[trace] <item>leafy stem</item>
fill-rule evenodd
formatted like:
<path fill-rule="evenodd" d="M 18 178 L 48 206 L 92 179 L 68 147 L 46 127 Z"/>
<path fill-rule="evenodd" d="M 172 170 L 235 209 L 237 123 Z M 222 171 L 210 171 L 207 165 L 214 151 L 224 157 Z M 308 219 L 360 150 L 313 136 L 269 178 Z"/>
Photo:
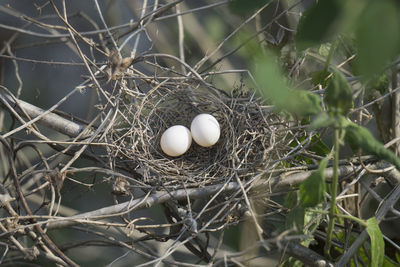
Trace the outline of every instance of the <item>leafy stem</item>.
<path fill-rule="evenodd" d="M 339 151 L 339 144 L 340 146 L 339 137 L 340 129 L 337 127 L 335 127 L 334 132 L 334 144 L 333 173 L 333 177 L 331 187 L 331 202 L 329 213 L 329 222 L 327 234 L 327 238 L 326 243 L 324 249 L 325 255 L 330 258 L 330 252 L 331 244 L 336 213 L 336 200 L 338 183 Z"/>
<path fill-rule="evenodd" d="M 365 227 L 367 227 L 367 223 L 366 221 L 354 216 L 350 215 L 336 213 L 335 216 L 337 218 L 339 218 L 351 220 L 356 222 L 361 225 Z M 307 211 L 311 212 L 323 214 L 328 215 L 330 212 L 322 210 L 310 209 Z"/>
<path fill-rule="evenodd" d="M 323 73 L 327 73 L 331 60 L 337 45 L 337 41 L 336 40 L 332 42 L 330 47 L 329 49 L 329 53 L 326 59 L 324 66 Z"/>

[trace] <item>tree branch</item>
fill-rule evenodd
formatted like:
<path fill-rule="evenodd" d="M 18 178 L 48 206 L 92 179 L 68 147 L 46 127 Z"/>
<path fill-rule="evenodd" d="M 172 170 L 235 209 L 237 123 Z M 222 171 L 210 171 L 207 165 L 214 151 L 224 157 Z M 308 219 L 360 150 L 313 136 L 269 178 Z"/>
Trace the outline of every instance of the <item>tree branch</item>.
<path fill-rule="evenodd" d="M 79 220 L 84 219 L 89 219 L 98 220 L 107 217 L 115 216 L 121 213 L 131 212 L 131 211 L 150 207 L 157 204 L 161 204 L 172 199 L 176 200 L 197 199 L 212 195 L 222 189 L 225 193 L 233 191 L 240 190 L 239 184 L 235 182 L 230 182 L 232 183 L 207 186 L 200 188 L 196 188 L 182 189 L 171 192 L 157 192 L 145 197 L 126 202 L 73 216 L 60 220 L 49 222 L 48 228 L 51 229 L 75 225 L 80 223 Z M 300 184 L 303 181 L 310 175 L 311 171 L 288 174 L 283 174 L 257 184 L 253 187 L 257 188 L 269 186 L 273 191 L 283 189 Z M 344 177 L 354 172 L 354 166 L 341 166 L 339 169 L 339 176 Z M 333 170 L 332 168 L 327 168 L 325 172 L 325 177 L 328 181 L 332 178 Z"/>
<path fill-rule="evenodd" d="M 41 124 L 58 132 L 72 137 L 76 137 L 84 130 L 84 126 L 77 123 L 71 121 L 51 112 L 46 113 L 46 111 L 40 108 L 21 100 L 14 99 L 10 96 L 0 93 L 0 97 L 3 101 L 7 101 L 11 106 L 14 106 L 16 111 L 22 116 L 28 115 L 32 119 L 42 116 L 38 122 Z"/>

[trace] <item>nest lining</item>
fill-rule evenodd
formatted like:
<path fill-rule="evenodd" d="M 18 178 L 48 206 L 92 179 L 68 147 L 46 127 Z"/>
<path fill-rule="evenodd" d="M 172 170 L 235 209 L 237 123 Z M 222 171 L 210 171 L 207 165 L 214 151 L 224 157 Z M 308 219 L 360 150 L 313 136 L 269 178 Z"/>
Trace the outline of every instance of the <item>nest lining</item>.
<path fill-rule="evenodd" d="M 168 188 L 195 187 L 222 183 L 234 175 L 243 180 L 248 179 L 268 168 L 272 162 L 279 158 L 280 152 L 285 149 L 283 132 L 277 133 L 277 130 L 288 126 L 277 114 L 272 112 L 257 99 L 242 93 L 229 95 L 224 92 L 213 89 L 200 87 L 193 89 L 178 86 L 174 88 L 159 87 L 142 96 L 134 103 L 128 103 L 122 112 L 121 121 L 114 125 L 113 143 L 118 145 L 110 152 L 110 157 L 141 173 L 146 184 L 153 186 L 160 186 Z M 163 132 L 171 126 L 180 124 L 190 128 L 191 122 L 195 116 L 202 113 L 207 113 L 216 117 L 221 127 L 221 136 L 218 142 L 214 146 L 206 148 L 200 146 L 193 142 L 189 150 L 181 156 L 175 158 L 165 155 L 162 151 L 160 145 L 160 139 Z"/>

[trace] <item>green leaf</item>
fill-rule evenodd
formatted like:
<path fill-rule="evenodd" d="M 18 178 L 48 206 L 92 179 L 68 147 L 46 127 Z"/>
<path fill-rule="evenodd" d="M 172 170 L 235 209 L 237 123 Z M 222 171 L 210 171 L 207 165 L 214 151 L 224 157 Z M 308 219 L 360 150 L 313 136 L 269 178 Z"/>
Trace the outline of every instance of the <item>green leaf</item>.
<path fill-rule="evenodd" d="M 304 13 L 300 19 L 297 30 L 296 39 L 296 46 L 299 51 L 301 51 L 310 47 L 326 42 L 328 39 L 328 37 L 333 38 L 337 27 L 334 27 L 336 23 L 342 12 L 342 6 L 341 1 L 337 0 L 322 0 L 324 1 L 319 1 L 304 12 Z"/>
<path fill-rule="evenodd" d="M 310 73 L 311 77 L 311 83 L 314 85 L 319 85 L 319 83 L 322 87 L 326 87 L 326 86 L 328 82 L 327 78 L 330 74 L 330 72 L 323 70 L 319 71 L 317 71 Z"/>
<path fill-rule="evenodd" d="M 374 76 L 370 79 L 368 81 L 365 85 L 366 93 L 369 94 L 372 90 L 376 90 L 380 92 L 382 95 L 386 93 L 389 89 L 389 80 L 388 75 L 387 73 L 383 73 L 380 75 L 376 75 Z"/>
<path fill-rule="evenodd" d="M 350 233 L 350 237 L 349 235 L 343 231 L 335 233 L 335 237 L 339 240 L 343 242 L 349 242 L 349 244 L 352 244 L 355 240 L 359 236 L 353 233 Z M 361 259 L 362 261 L 367 262 L 371 262 L 371 258 L 369 254 L 368 257 L 365 252 L 371 249 L 371 247 L 369 243 L 364 243 L 363 248 L 360 248 L 357 252 L 357 257 Z M 400 265 L 399 264 L 392 260 L 387 256 L 385 256 L 383 262 L 382 267 L 397 267 Z M 335 249 L 338 253 L 342 254 L 343 252 L 343 248 L 335 247 Z M 356 265 L 353 259 L 351 259 L 349 263 L 349 266 L 356 266 Z M 370 266 L 375 266 L 373 265 L 367 265 Z"/>
<path fill-rule="evenodd" d="M 326 57 L 328 57 L 329 54 L 331 49 L 332 45 L 331 43 L 323 43 L 325 44 L 321 44 L 318 50 L 318 52 L 321 56 Z"/>
<path fill-rule="evenodd" d="M 309 148 L 309 151 L 313 152 L 317 155 L 323 157 L 328 156 L 326 155 L 330 153 L 330 150 L 326 144 L 321 140 L 320 135 L 319 133 L 314 134 L 311 139 L 311 144 Z M 306 139 L 305 137 L 304 140 Z"/>
<path fill-rule="evenodd" d="M 300 206 L 296 206 L 287 214 L 286 221 L 286 229 L 295 229 L 299 232 L 301 232 L 304 226 L 305 209 L 304 208 Z"/>
<path fill-rule="evenodd" d="M 369 1 L 358 20 L 356 32 L 356 44 L 357 48 L 356 69 L 360 74 L 364 74 L 367 79 L 372 75 L 381 72 L 385 65 L 397 55 L 400 51 L 399 49 L 400 43 L 400 21 L 399 10 L 394 1 L 388 0 L 382 0 L 380 1 Z"/>
<path fill-rule="evenodd" d="M 285 110 L 299 116 L 308 116 L 317 114 L 322 111 L 321 102 L 319 96 L 304 90 L 294 89 L 290 88 L 285 81 L 281 72 L 281 71 L 276 63 L 275 57 L 270 55 L 268 56 L 264 56 L 259 59 L 256 70 L 254 71 L 256 79 L 265 94 L 279 110 Z"/>
<path fill-rule="evenodd" d="M 399 266 L 398 262 L 397 262 L 393 260 L 387 256 L 385 254 L 383 262 L 382 267 L 397 267 Z"/>
<path fill-rule="evenodd" d="M 309 177 L 301 183 L 300 188 L 300 204 L 303 208 L 312 207 L 316 206 L 323 201 L 325 196 L 326 186 L 324 178 L 324 171 L 326 167 L 328 162 L 328 158 L 324 158 L 320 163 L 319 168 L 315 171 L 313 171 Z"/>
<path fill-rule="evenodd" d="M 313 136 L 312 140 L 313 144 L 309 149 L 310 151 L 315 153 L 315 154 L 319 156 L 324 157 L 331 152 L 330 151 L 330 150 L 326 144 L 320 139 L 317 141 L 313 141 L 317 138 L 319 138 L 320 137 Z"/>
<path fill-rule="evenodd" d="M 229 3 L 229 8 L 233 13 L 240 14 L 244 14 L 255 10 L 260 8 L 264 5 L 272 1 L 273 0 L 250 0 L 252 1 L 244 0 L 231 0 Z"/>
<path fill-rule="evenodd" d="M 300 90 L 290 89 L 289 93 L 289 97 L 286 103 L 282 100 L 281 108 L 300 116 L 305 116 L 316 115 L 322 111 L 321 101 L 319 96 L 308 91 L 304 90 Z"/>
<path fill-rule="evenodd" d="M 382 143 L 375 139 L 373 135 L 365 128 L 353 123 L 349 123 L 346 127 L 346 132 L 345 139 L 346 141 L 354 151 L 359 149 L 363 149 L 366 153 L 374 155 L 383 160 L 385 160 L 395 165 L 398 170 L 400 170 L 400 159 L 390 150 L 386 149 Z"/>
<path fill-rule="evenodd" d="M 382 233 L 376 221 L 375 217 L 373 217 L 367 220 L 367 226 L 366 230 L 368 233 L 371 240 L 371 266 L 382 266 L 384 258 L 384 249 L 385 245 Z"/>
<path fill-rule="evenodd" d="M 332 116 L 331 116 L 325 112 L 322 112 L 314 118 L 310 125 L 308 129 L 311 131 L 317 129 L 326 127 L 334 125 L 336 122 L 336 118 Z"/>
<path fill-rule="evenodd" d="M 285 207 L 290 209 L 296 206 L 297 204 L 297 193 L 296 191 L 292 191 L 288 193 L 285 198 L 284 205 Z"/>
<path fill-rule="evenodd" d="M 336 113 L 344 115 L 348 113 L 353 106 L 353 98 L 352 100 L 353 94 L 352 89 L 350 85 L 345 78 L 343 74 L 334 68 L 333 71 L 333 77 L 331 78 L 325 93 L 325 101 L 330 109 Z"/>

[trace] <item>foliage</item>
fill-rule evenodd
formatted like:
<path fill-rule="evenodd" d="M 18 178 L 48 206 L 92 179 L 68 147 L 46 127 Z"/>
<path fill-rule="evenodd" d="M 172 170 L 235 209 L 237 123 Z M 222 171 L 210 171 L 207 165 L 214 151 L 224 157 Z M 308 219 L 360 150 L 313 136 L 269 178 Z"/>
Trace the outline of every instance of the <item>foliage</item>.
<path fill-rule="evenodd" d="M 326 188 L 325 184 L 324 173 L 326 166 L 328 162 L 328 158 L 321 161 L 318 170 L 312 172 L 310 176 L 301 184 L 299 188 L 300 192 L 300 205 L 305 208 L 314 207 L 324 201 Z"/>
<path fill-rule="evenodd" d="M 346 139 L 347 143 L 351 146 L 353 150 L 358 151 L 358 149 L 361 149 L 367 153 L 372 155 L 376 155 L 379 158 L 387 161 L 395 165 L 400 171 L 400 160 L 393 152 L 386 148 L 384 146 L 381 142 L 377 141 L 370 132 L 365 128 L 357 125 L 353 123 L 349 123 L 346 128 Z"/>
<path fill-rule="evenodd" d="M 373 217 L 367 220 L 367 225 L 366 230 L 368 233 L 370 237 L 371 241 L 371 249 L 372 255 L 371 266 L 381 266 L 383 262 L 384 258 L 384 248 L 385 246 L 383 237 L 375 218 Z"/>
<path fill-rule="evenodd" d="M 320 97 L 305 90 L 294 89 L 284 81 L 282 73 L 276 63 L 276 59 L 271 53 L 267 56 L 260 56 L 255 69 L 255 76 L 265 94 L 279 110 L 283 110 L 301 116 L 308 116 L 317 114 L 322 111 Z"/>
<path fill-rule="evenodd" d="M 394 1 L 386 0 L 380 1 L 368 1 L 360 16 L 355 30 L 356 44 L 358 55 L 356 62 L 356 67 L 359 73 L 364 75 L 367 80 L 370 76 L 381 72 L 400 51 L 399 44 L 400 46 L 400 25 L 399 8 Z"/>
<path fill-rule="evenodd" d="M 336 23 L 340 16 L 343 9 L 343 5 L 340 0 L 326 0 L 324 1 L 319 1 L 311 7 L 306 10 L 302 16 L 298 25 L 296 37 L 296 46 L 299 51 L 305 50 L 306 49 L 331 40 L 331 39 L 335 38 L 335 32 L 337 27 Z"/>
<path fill-rule="evenodd" d="M 333 77 L 331 78 L 325 93 L 325 101 L 329 110 L 337 114 L 346 115 L 350 110 L 353 106 L 353 92 L 351 87 L 345 78 L 343 74 L 338 71 L 337 69 L 333 69 Z"/>
<path fill-rule="evenodd" d="M 326 58 L 324 68 L 310 73 L 312 84 L 326 86 L 324 97 L 325 108 L 324 109 L 318 95 L 306 90 L 292 88 L 284 78 L 274 58 L 269 55 L 265 57 L 260 57 L 254 70 L 256 79 L 268 99 L 279 109 L 304 118 L 312 115 L 309 130 L 314 131 L 323 128 L 331 127 L 335 133 L 333 139 L 334 146 L 331 153 L 327 153 L 325 158 L 319 163 L 319 168 L 313 172 L 299 187 L 299 196 L 293 192 L 287 195 L 285 203 L 290 210 L 287 216 L 287 227 L 294 227 L 298 229 L 304 222 L 304 215 L 307 208 L 315 207 L 324 202 L 326 190 L 324 173 L 329 159 L 333 157 L 333 179 L 331 191 L 331 205 L 329 215 L 328 237 L 325 249 L 326 256 L 330 257 L 330 245 L 333 232 L 335 218 L 341 217 L 336 208 L 336 198 L 338 183 L 338 170 L 339 148 L 345 141 L 355 152 L 362 151 L 393 164 L 400 170 L 400 159 L 391 151 L 373 137 L 369 130 L 350 121 L 349 115 L 354 105 L 353 97 L 354 91 L 341 70 L 329 65 L 339 45 L 340 36 L 350 36 L 357 54 L 352 67 L 356 75 L 361 75 L 361 80 L 367 90 L 372 86 L 377 87 L 382 91 L 387 89 L 387 76 L 384 72 L 399 53 L 400 42 L 399 35 L 400 30 L 399 9 L 395 2 L 387 0 L 381 2 L 373 1 L 353 1 L 327 0 L 317 1 L 301 15 L 296 34 L 296 47 L 298 52 L 305 52 L 319 46 L 318 53 Z M 355 217 L 349 218 L 365 226 L 371 240 L 372 266 L 382 266 L 384 255 L 384 247 L 382 234 L 374 217 L 364 222 Z M 362 10 L 349 17 L 350 10 L 357 6 Z"/>

